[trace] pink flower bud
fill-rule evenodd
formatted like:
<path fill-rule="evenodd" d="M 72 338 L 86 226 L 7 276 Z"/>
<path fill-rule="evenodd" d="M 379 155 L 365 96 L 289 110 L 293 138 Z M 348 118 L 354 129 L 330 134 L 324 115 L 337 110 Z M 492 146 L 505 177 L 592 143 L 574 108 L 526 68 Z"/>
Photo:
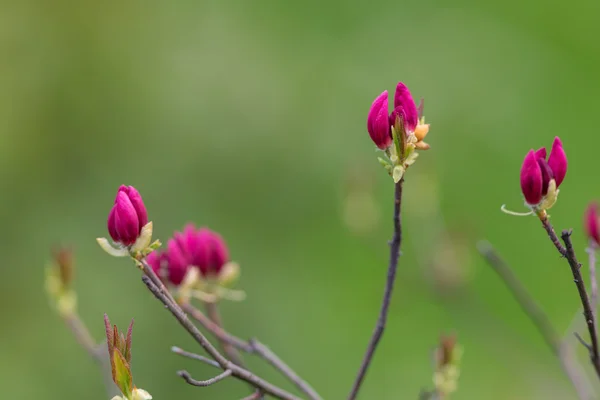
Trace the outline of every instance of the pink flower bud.
<path fill-rule="evenodd" d="M 560 186 L 564 179 L 567 171 L 567 159 L 566 154 L 563 148 L 562 143 L 559 137 L 555 137 L 550 154 L 548 160 L 548 164 L 552 171 L 555 179 L 557 188 Z"/>
<path fill-rule="evenodd" d="M 592 201 L 589 205 L 585 213 L 584 224 L 585 232 L 589 239 L 593 241 L 597 247 L 600 245 L 600 222 L 598 212 L 598 204 Z"/>
<path fill-rule="evenodd" d="M 175 285 L 179 285 L 184 279 L 190 265 L 191 265 L 190 260 L 189 250 L 186 243 L 185 238 L 181 233 L 176 233 L 173 238 L 168 241 L 167 246 L 167 257 L 168 263 L 167 272 L 168 280 Z"/>
<path fill-rule="evenodd" d="M 397 85 L 394 98 L 394 112 L 398 113 L 402 116 L 406 133 L 409 134 L 413 133 L 418 123 L 419 113 L 413 98 L 407 86 L 400 81 Z"/>
<path fill-rule="evenodd" d="M 229 260 L 228 250 L 225 243 L 220 235 L 206 228 L 202 228 L 197 232 L 196 239 L 197 248 L 195 254 L 195 264 L 199 269 L 203 276 L 218 275 L 223 267 Z"/>
<path fill-rule="evenodd" d="M 135 188 L 122 185 L 119 189 L 113 207 L 109 213 L 108 222 L 108 227 L 109 233 L 113 240 L 126 246 L 132 245 L 138 238 L 143 227 L 148 221 L 147 212 L 139 192 Z"/>
<path fill-rule="evenodd" d="M 164 282 L 167 280 L 167 269 L 166 271 L 167 260 L 166 253 L 155 250 L 146 257 L 146 261 L 156 275 Z"/>
<path fill-rule="evenodd" d="M 536 205 L 542 200 L 543 180 L 542 171 L 538 162 L 535 151 L 531 150 L 526 156 L 522 165 L 520 176 L 521 189 L 527 203 L 531 205 Z"/>
<path fill-rule="evenodd" d="M 388 115 L 388 92 L 384 91 L 381 95 L 376 98 L 372 104 L 368 115 L 367 126 L 368 131 L 371 138 L 378 148 L 384 150 L 388 148 L 392 143 L 391 127 Z"/>

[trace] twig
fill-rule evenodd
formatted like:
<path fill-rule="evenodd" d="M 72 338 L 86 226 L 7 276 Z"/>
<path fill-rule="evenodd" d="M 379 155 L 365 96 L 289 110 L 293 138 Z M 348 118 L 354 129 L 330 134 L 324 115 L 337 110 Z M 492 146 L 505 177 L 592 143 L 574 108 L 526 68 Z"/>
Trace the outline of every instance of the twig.
<path fill-rule="evenodd" d="M 101 363 L 102 361 L 102 352 L 103 348 L 95 342 L 86 326 L 76 313 L 71 313 L 64 316 L 65 322 L 72 332 L 78 342 L 87 352 L 94 361 Z"/>
<path fill-rule="evenodd" d="M 184 370 L 178 371 L 178 375 L 184 379 L 187 383 L 194 386 L 205 387 L 212 385 L 232 375 L 232 371 L 228 369 L 216 376 L 210 379 L 206 380 L 194 380 L 188 372 Z"/>
<path fill-rule="evenodd" d="M 248 341 L 239 338 L 227 332 L 220 326 L 216 324 L 199 310 L 189 303 L 181 304 L 182 309 L 209 331 L 219 340 L 245 352 L 257 355 L 266 361 L 279 371 L 312 400 L 322 400 L 321 396 L 305 381 L 282 360 L 266 346 L 256 339 L 252 339 Z"/>
<path fill-rule="evenodd" d="M 558 251 L 562 255 L 560 256 L 566 257 L 567 250 L 560 242 L 555 232 L 553 227 L 550 223 L 547 214 L 543 214 L 539 215 L 540 220 L 550 239 Z"/>
<path fill-rule="evenodd" d="M 563 345 L 560 336 L 545 313 L 529 294 L 526 288 L 522 285 L 509 266 L 500 256 L 488 241 L 481 241 L 476 245 L 479 252 L 498 275 L 509 290 L 525 314 L 533 323 L 553 354 L 557 357 L 564 372 L 570 380 L 580 399 L 586 400 L 591 398 L 584 382 L 582 382 L 577 371 L 571 360 L 571 356 Z"/>
<path fill-rule="evenodd" d="M 231 361 L 240 366 L 244 367 L 241 355 L 240 354 L 233 345 L 224 340 L 219 339 L 222 349 L 225 354 Z M 216 325 L 223 329 L 223 324 L 221 316 L 216 302 L 204 302 L 206 311 L 208 316 L 212 321 Z"/>
<path fill-rule="evenodd" d="M 243 368 L 226 359 L 208 340 L 196 327 L 188 318 L 184 311 L 156 286 L 148 276 L 143 276 L 142 281 L 154 295 L 159 300 L 160 300 L 185 329 L 221 367 L 224 370 L 231 370 L 233 376 L 249 383 L 266 394 L 269 394 L 277 398 L 284 400 L 299 400 L 299 398 L 284 390 L 266 381 Z"/>
<path fill-rule="evenodd" d="M 258 400 L 263 398 L 263 394 L 259 391 L 256 391 L 256 392 L 240 400 Z"/>
<path fill-rule="evenodd" d="M 221 368 L 221 366 L 215 361 L 201 355 L 196 354 L 194 353 L 188 352 L 178 347 L 174 346 L 171 349 L 172 352 L 188 358 L 200 361 L 217 368 Z"/>
<path fill-rule="evenodd" d="M 565 245 L 566 251 L 565 257 L 566 257 L 572 272 L 573 277 L 578 291 L 583 308 L 583 314 L 590 334 L 591 344 L 590 359 L 599 378 L 600 376 L 600 358 L 597 333 L 593 314 L 589 298 L 587 294 L 584 282 L 580 271 L 581 265 L 577 260 L 571 240 L 572 230 L 563 230 L 561 237 Z"/>
<path fill-rule="evenodd" d="M 394 205 L 394 214 L 393 218 L 394 232 L 390 246 L 390 257 L 385 288 L 381 307 L 378 319 L 370 340 L 364 357 L 348 398 L 348 400 L 354 400 L 357 396 L 372 360 L 373 356 L 384 331 L 386 325 L 388 312 L 394 285 L 400 251 L 402 237 L 401 220 L 401 203 L 403 183 L 403 177 L 399 182 L 395 184 Z"/>
<path fill-rule="evenodd" d="M 598 286 L 596 272 L 596 254 L 597 246 L 593 240 L 590 240 L 590 243 L 586 251 L 588 253 L 589 259 L 590 286 L 591 292 L 591 303 L 594 319 L 597 324 L 597 315 L 598 293 Z"/>

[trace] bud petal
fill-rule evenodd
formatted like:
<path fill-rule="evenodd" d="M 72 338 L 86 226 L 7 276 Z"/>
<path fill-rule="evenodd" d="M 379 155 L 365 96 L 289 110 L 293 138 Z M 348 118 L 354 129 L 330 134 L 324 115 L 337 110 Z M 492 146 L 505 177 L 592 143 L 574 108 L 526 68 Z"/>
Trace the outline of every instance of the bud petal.
<path fill-rule="evenodd" d="M 139 231 L 139 220 L 135 208 L 125 193 L 120 191 L 117 197 L 117 201 L 114 207 L 114 228 L 119 241 L 125 245 L 130 245 L 134 243 L 137 238 Z"/>
<path fill-rule="evenodd" d="M 541 158 L 537 159 L 538 164 L 540 167 L 542 175 L 542 195 L 545 196 L 548 192 L 548 187 L 551 180 L 554 179 L 554 175 L 548 164 L 545 159 Z"/>
<path fill-rule="evenodd" d="M 115 207 L 113 207 L 110 212 L 108 218 L 107 225 L 109 233 L 114 242 L 119 242 L 119 237 L 116 230 L 115 221 Z"/>
<path fill-rule="evenodd" d="M 140 194 L 133 186 L 128 186 L 125 190 L 127 195 L 131 202 L 135 210 L 138 217 L 139 223 L 139 231 L 148 223 L 147 211 Z"/>
<path fill-rule="evenodd" d="M 396 88 L 394 99 L 394 109 L 402 108 L 404 124 L 406 132 L 413 133 L 418 123 L 418 110 L 411 94 L 407 86 L 403 83 L 399 82 Z"/>
<path fill-rule="evenodd" d="M 179 285 L 185 277 L 189 264 L 188 257 L 186 249 L 181 247 L 181 240 L 179 236 L 181 234 L 176 234 L 174 238 L 169 240 L 167 245 L 168 253 L 168 280 L 175 285 Z"/>
<path fill-rule="evenodd" d="M 559 137 L 555 137 L 550 154 L 548 160 L 548 164 L 553 172 L 557 187 L 558 188 L 564 179 L 567 171 L 567 159 L 566 154 L 563 148 L 562 143 Z"/>
<path fill-rule="evenodd" d="M 590 240 L 592 240 L 597 246 L 600 245 L 600 222 L 598 212 L 598 204 L 594 202 L 589 204 L 588 208 L 586 210 L 584 220 L 584 226 L 586 234 Z"/>
<path fill-rule="evenodd" d="M 520 177 L 521 189 L 527 203 L 531 205 L 536 205 L 541 201 L 542 197 L 543 180 L 542 179 L 542 172 L 537 160 L 535 152 L 532 149 L 526 156 L 522 165 Z"/>
<path fill-rule="evenodd" d="M 229 260 L 229 255 L 228 250 L 222 236 L 212 231 L 211 243 L 210 264 L 213 273 L 218 275 L 223 267 Z"/>
<path fill-rule="evenodd" d="M 384 91 L 381 95 L 376 98 L 372 104 L 368 116 L 367 125 L 367 129 L 371 138 L 378 148 L 384 150 L 392 144 L 391 127 L 388 117 L 388 92 Z"/>

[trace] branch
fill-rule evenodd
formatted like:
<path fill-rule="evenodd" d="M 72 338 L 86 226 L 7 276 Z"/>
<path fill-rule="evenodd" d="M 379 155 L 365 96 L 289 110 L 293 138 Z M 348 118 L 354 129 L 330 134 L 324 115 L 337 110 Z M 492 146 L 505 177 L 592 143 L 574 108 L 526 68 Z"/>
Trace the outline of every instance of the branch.
<path fill-rule="evenodd" d="M 188 372 L 184 370 L 178 371 L 178 375 L 184 379 L 187 383 L 193 386 L 205 387 L 210 386 L 232 375 L 232 371 L 228 369 L 216 376 L 210 379 L 202 381 L 193 379 Z"/>
<path fill-rule="evenodd" d="M 387 275 L 387 279 L 381 307 L 377 323 L 370 340 L 364 357 L 350 393 L 347 400 L 354 400 L 357 396 L 372 360 L 376 349 L 386 326 L 388 311 L 394 285 L 400 251 L 402 237 L 401 220 L 400 216 L 401 212 L 401 204 L 403 181 L 403 177 L 399 182 L 395 184 L 394 209 L 393 223 L 394 227 L 394 232 L 392 240 L 390 244 L 390 257 Z"/>
<path fill-rule="evenodd" d="M 165 306 L 184 328 L 220 366 L 222 370 L 231 370 L 233 376 L 249 383 L 256 388 L 267 394 L 283 400 L 300 400 L 299 398 L 272 384 L 255 375 L 249 371 L 235 364 L 224 357 L 219 352 L 197 328 L 188 318 L 182 309 L 176 303 L 172 302 L 166 294 L 158 287 L 154 284 L 152 279 L 148 276 L 143 276 L 142 281 L 154 295 L 157 299 L 161 301 Z M 147 268 L 147 275 L 154 274 L 150 268 Z"/>
<path fill-rule="evenodd" d="M 252 339 L 248 341 L 239 338 L 229 333 L 210 319 L 199 310 L 189 303 L 181 304 L 182 309 L 209 331 L 219 340 L 247 353 L 256 354 L 266 361 L 290 380 L 300 390 L 304 393 L 312 400 L 321 400 L 321 396 L 305 381 L 282 360 L 266 346 L 256 339 Z"/>
<path fill-rule="evenodd" d="M 576 257 L 571 240 L 572 230 L 563 230 L 561 237 L 565 245 L 566 251 L 565 257 L 566 257 L 572 272 L 573 277 L 577 288 L 583 308 L 583 312 L 588 328 L 591 340 L 591 345 L 590 358 L 598 376 L 600 377 L 600 357 L 598 344 L 598 340 L 594 317 L 592 309 L 582 276 L 580 271 L 581 265 L 577 260 Z"/>
<path fill-rule="evenodd" d="M 196 360 L 203 362 L 209 365 L 217 368 L 221 368 L 221 366 L 215 361 L 203 356 L 194 353 L 188 352 L 178 347 L 174 346 L 170 349 L 173 353 L 181 355 L 181 356 Z"/>
<path fill-rule="evenodd" d="M 597 246 L 593 240 L 590 240 L 590 243 L 586 251 L 588 253 L 589 259 L 590 286 L 591 292 L 591 304 L 593 312 L 594 319 L 597 324 L 597 315 L 598 293 L 598 286 L 596 272 L 596 252 Z"/>
<path fill-rule="evenodd" d="M 581 380 L 571 357 L 567 350 L 563 345 L 560 336 L 545 313 L 531 297 L 526 289 L 514 274 L 512 270 L 488 241 L 481 241 L 476 245 L 479 252 L 494 270 L 511 293 L 519 305 L 522 310 L 535 326 L 553 354 L 557 357 L 564 372 L 570 380 L 580 399 L 586 400 L 590 398 L 586 385 Z"/>
<path fill-rule="evenodd" d="M 231 361 L 240 366 L 244 368 L 244 365 L 241 356 L 234 346 L 226 341 L 219 339 L 222 349 L 225 354 Z M 220 313 L 218 309 L 217 303 L 213 302 L 204 302 L 206 311 L 208 316 L 216 326 L 223 327 L 222 319 Z"/>

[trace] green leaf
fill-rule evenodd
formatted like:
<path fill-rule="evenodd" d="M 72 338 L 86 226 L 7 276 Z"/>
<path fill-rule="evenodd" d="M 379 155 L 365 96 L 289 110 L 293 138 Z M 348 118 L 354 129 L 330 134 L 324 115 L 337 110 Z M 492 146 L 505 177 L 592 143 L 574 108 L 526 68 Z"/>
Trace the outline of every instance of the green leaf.
<path fill-rule="evenodd" d="M 118 349 L 114 349 L 113 356 L 112 358 L 115 366 L 113 379 L 115 383 L 119 388 L 125 397 L 129 399 L 132 397 L 132 391 L 133 387 L 132 380 L 132 376 L 129 365 L 124 357 Z"/>

